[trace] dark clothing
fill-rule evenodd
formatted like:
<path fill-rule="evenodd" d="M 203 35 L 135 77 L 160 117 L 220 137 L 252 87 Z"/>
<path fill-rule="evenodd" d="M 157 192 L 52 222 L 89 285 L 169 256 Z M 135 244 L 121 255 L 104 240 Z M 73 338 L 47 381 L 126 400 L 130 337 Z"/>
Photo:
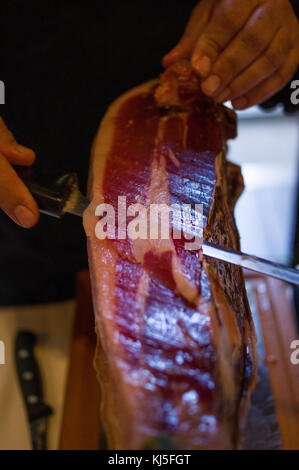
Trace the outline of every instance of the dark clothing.
<path fill-rule="evenodd" d="M 34 149 L 37 155 L 36 170 L 41 176 L 76 171 L 79 175 L 83 193 L 86 189 L 90 147 L 100 121 L 110 103 L 123 92 L 158 75 L 162 71 L 161 58 L 180 38 L 196 0 L 168 0 L 124 1 L 98 0 L 94 2 L 66 1 L 2 0 L 0 4 L 0 78 L 6 85 L 6 104 L 0 106 L 0 113 L 20 143 Z M 42 215 L 39 224 L 31 230 L 21 229 L 0 211 L 0 305 L 48 302 L 70 298 L 73 294 L 75 277 L 78 269 L 87 265 L 85 241 L 81 220 L 68 215 L 61 221 Z"/>
<path fill-rule="evenodd" d="M 109 104 L 122 93 L 132 87 L 157 76 L 162 71 L 161 58 L 178 40 L 187 22 L 192 8 L 198 2 L 177 0 L 167 1 L 160 0 L 138 1 L 122 1 L 100 0 L 94 2 L 62 1 L 2 0 L 0 4 L 0 78 L 6 85 L 6 104 L 0 106 L 0 113 L 20 143 L 34 149 L 37 155 L 36 171 L 41 174 L 56 174 L 77 171 L 84 192 L 86 187 L 90 149 L 94 135 Z M 21 229 L 0 211 L 0 305 L 47 302 L 70 298 L 73 294 L 75 276 L 78 269 L 87 265 L 85 239 L 81 219 L 68 215 L 61 221 L 42 215 L 38 225 L 30 230 Z"/>

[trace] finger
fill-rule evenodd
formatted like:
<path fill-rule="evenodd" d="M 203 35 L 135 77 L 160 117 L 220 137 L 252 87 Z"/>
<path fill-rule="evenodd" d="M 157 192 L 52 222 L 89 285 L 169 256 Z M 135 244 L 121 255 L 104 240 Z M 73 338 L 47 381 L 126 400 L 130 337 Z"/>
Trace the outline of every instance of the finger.
<path fill-rule="evenodd" d="M 208 22 L 209 20 L 214 3 L 214 0 L 202 0 L 193 10 L 191 14 L 190 19 L 187 25 L 182 37 L 176 46 L 168 53 L 163 57 L 162 62 L 163 66 L 167 67 L 176 61 L 182 59 L 190 57 L 193 49 L 199 36 Z"/>
<path fill-rule="evenodd" d="M 2 118 L 0 116 L 0 150 L 1 154 L 7 158 L 12 164 L 29 166 L 33 163 L 35 159 L 35 155 L 34 151 L 30 149 L 19 144 L 14 137 L 14 136 L 8 128 Z"/>
<path fill-rule="evenodd" d="M 244 2 L 244 0 L 223 0 L 220 5 L 216 5 L 209 22 L 200 37 L 195 47 L 191 60 L 192 65 L 195 71 L 204 78 L 208 76 L 217 58 L 225 48 L 232 40 L 235 35 L 240 31 L 247 21 L 252 11 L 252 2 Z"/>
<path fill-rule="evenodd" d="M 298 65 L 298 51 L 294 48 L 290 53 L 287 61 L 284 66 L 277 70 L 273 75 L 262 82 L 257 86 L 244 95 L 232 101 L 234 108 L 239 110 L 247 108 L 261 103 L 269 98 L 279 91 L 291 80 L 295 73 L 297 69 Z"/>
<path fill-rule="evenodd" d="M 18 177 L 16 173 L 4 156 L 0 154 L 0 208 L 11 218 L 18 224 L 25 228 L 29 228 L 36 224 L 39 218 L 39 214 L 37 205 L 29 191 L 24 184 Z"/>
<path fill-rule="evenodd" d="M 289 53 L 289 44 L 285 30 L 281 29 L 277 33 L 273 41 L 270 46 L 261 57 L 260 57 L 242 73 L 234 79 L 222 93 L 215 97 L 215 100 L 219 102 L 223 102 L 223 100 L 232 100 L 248 92 L 269 77 L 284 64 Z"/>
<path fill-rule="evenodd" d="M 254 11 L 244 27 L 235 37 L 232 41 L 218 57 L 212 69 L 211 75 L 202 84 L 202 88 L 205 94 L 212 96 L 219 94 L 233 81 L 233 79 L 249 66 L 268 47 L 275 36 L 279 28 L 277 20 L 269 21 L 269 15 L 268 8 L 264 5 Z M 219 84 L 217 89 L 213 88 L 213 83 L 216 77 L 219 78 Z"/>

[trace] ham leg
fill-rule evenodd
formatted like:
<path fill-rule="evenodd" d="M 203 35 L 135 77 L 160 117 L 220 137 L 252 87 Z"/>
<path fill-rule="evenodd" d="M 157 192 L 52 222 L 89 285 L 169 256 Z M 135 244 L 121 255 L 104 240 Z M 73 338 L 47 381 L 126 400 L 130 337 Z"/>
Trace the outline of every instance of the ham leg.
<path fill-rule="evenodd" d="M 121 237 L 118 222 L 115 227 L 115 238 L 100 240 L 94 235 L 99 217 L 94 216 L 96 207 L 103 203 L 113 205 L 117 217 L 124 208 L 119 205 L 119 196 L 126 197 L 127 207 L 137 203 L 147 208 L 152 204 L 203 204 L 204 239 L 238 250 L 239 238 L 233 215 L 234 204 L 242 191 L 243 183 L 239 167 L 226 162 L 227 139 L 236 137 L 236 122 L 234 113 L 220 105 L 216 105 L 201 93 L 199 81 L 186 60 L 169 67 L 159 80 L 150 81 L 124 94 L 111 105 L 103 119 L 93 145 L 89 187 L 90 205 L 83 217 L 87 238 L 98 344 L 95 361 L 102 392 L 101 412 L 110 449 L 136 449 L 164 447 L 183 449 L 229 449 L 238 447 L 252 389 L 255 383 L 257 366 L 255 333 L 246 294 L 242 270 L 235 266 L 203 257 L 200 249 L 186 250 L 183 239 L 137 239 Z"/>

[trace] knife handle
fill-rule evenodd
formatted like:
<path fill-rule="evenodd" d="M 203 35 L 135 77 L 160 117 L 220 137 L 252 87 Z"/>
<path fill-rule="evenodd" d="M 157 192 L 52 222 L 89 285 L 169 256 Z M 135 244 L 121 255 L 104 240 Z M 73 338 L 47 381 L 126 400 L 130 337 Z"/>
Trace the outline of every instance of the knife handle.
<path fill-rule="evenodd" d="M 33 333 L 26 331 L 19 331 L 16 338 L 15 347 L 15 357 L 17 373 L 23 396 L 28 416 L 30 422 L 37 419 L 46 417 L 52 414 L 52 409 L 43 402 L 43 393 L 40 373 L 38 365 L 34 355 L 34 346 L 36 341 L 36 337 Z"/>
<path fill-rule="evenodd" d="M 78 179 L 76 173 L 69 173 L 54 179 L 37 178 L 30 167 L 20 167 L 14 166 L 15 170 L 20 178 L 28 188 L 37 202 L 39 209 L 39 211 L 46 214 L 60 219 L 64 214 L 64 207 L 74 187 L 78 187 Z"/>

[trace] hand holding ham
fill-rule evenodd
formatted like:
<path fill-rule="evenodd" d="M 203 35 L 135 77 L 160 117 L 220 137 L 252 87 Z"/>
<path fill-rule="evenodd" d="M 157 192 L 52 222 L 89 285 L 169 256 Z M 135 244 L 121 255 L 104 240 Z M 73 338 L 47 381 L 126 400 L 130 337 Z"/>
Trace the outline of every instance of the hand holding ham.
<path fill-rule="evenodd" d="M 194 70 L 203 78 L 202 87 L 205 94 L 212 97 L 218 102 L 232 101 L 233 106 L 237 109 L 244 109 L 264 101 L 284 87 L 293 77 L 299 65 L 299 24 L 289 0 L 202 0 L 194 9 L 182 38 L 172 51 L 163 58 L 163 65 L 167 66 L 179 59 L 190 58 Z"/>
<path fill-rule="evenodd" d="M 2 118 L 0 116 L 0 208 L 19 225 L 25 228 L 29 228 L 37 223 L 39 216 L 38 207 L 31 194 L 19 177 L 11 165 L 20 165 L 29 166 L 35 161 L 35 154 L 32 150 L 17 143 L 13 135 L 6 126 Z"/>

